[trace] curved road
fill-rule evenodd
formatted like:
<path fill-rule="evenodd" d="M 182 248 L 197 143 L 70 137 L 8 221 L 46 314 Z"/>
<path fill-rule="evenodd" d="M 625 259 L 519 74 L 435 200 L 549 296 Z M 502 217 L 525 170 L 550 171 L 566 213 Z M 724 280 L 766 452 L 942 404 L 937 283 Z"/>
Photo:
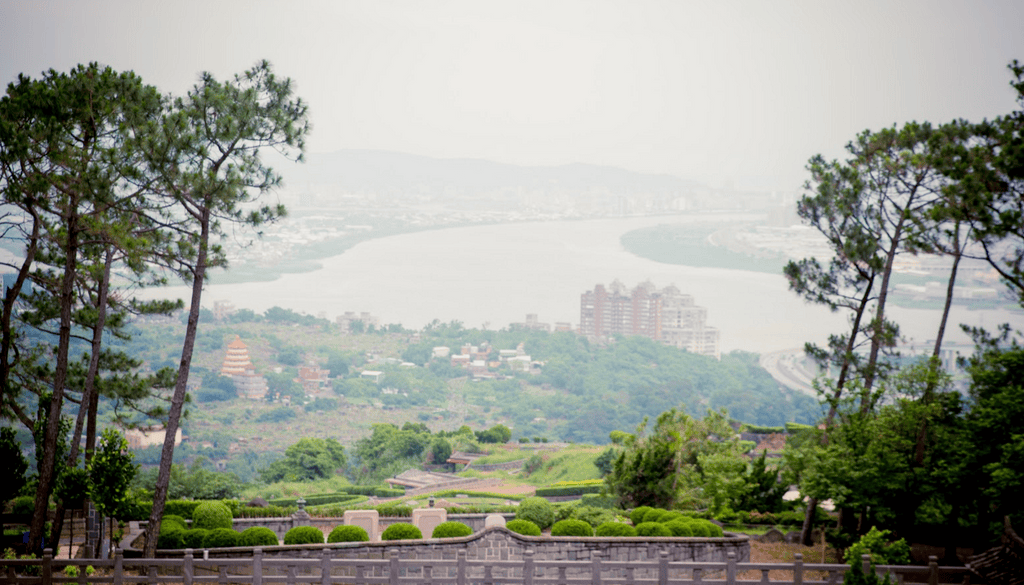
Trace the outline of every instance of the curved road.
<path fill-rule="evenodd" d="M 761 354 L 760 365 L 770 373 L 775 380 L 787 387 L 804 393 L 816 398 L 818 394 L 813 387 L 813 380 L 816 376 L 816 372 L 810 372 L 805 369 L 803 360 L 805 356 L 804 351 L 800 349 L 790 349 Z"/>

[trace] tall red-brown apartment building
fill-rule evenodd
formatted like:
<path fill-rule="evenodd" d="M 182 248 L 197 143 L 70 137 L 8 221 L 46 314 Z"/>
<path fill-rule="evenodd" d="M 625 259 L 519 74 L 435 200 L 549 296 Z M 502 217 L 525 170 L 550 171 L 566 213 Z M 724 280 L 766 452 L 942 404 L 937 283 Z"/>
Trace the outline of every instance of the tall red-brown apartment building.
<path fill-rule="evenodd" d="M 706 325 L 707 311 L 704 307 L 695 306 L 692 295 L 682 294 L 674 284 L 659 290 L 649 281 L 640 284 L 630 291 L 617 279 L 607 287 L 598 283 L 593 290 L 584 292 L 581 296 L 580 334 L 593 338 L 602 338 L 614 335 L 639 335 L 698 354 L 720 359 L 719 330 Z"/>

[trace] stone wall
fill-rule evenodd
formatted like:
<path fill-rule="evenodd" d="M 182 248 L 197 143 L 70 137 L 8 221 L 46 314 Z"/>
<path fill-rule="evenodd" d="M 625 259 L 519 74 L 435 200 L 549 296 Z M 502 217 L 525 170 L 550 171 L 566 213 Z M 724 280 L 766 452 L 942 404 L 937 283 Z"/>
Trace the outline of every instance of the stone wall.
<path fill-rule="evenodd" d="M 390 551 L 397 551 L 401 559 L 435 560 L 455 558 L 458 551 L 463 550 L 469 560 L 520 561 L 528 548 L 534 552 L 533 560 L 592 560 L 596 557 L 609 561 L 653 561 L 659 559 L 661 551 L 668 552 L 668 561 L 712 562 L 725 562 L 729 552 L 735 553 L 737 562 L 749 562 L 750 556 L 749 539 L 744 535 L 727 534 L 724 538 L 706 538 L 690 537 L 680 538 L 658 537 L 617 538 L 601 537 L 579 538 L 575 537 L 525 536 L 510 531 L 503 527 L 492 527 L 463 538 L 380 542 L 262 547 L 265 558 L 275 557 L 286 558 L 320 557 L 325 547 L 337 558 L 387 559 Z M 245 547 L 208 550 L 209 558 L 246 558 L 252 556 L 253 549 Z M 167 551 L 159 556 L 181 556 L 184 551 Z"/>
<path fill-rule="evenodd" d="M 234 518 L 233 523 L 233 528 L 240 532 L 252 526 L 264 526 L 275 532 L 279 540 L 283 540 L 285 534 L 292 528 L 298 526 L 313 526 L 318 528 L 327 536 L 336 526 L 344 524 L 343 519 L 335 517 L 330 518 L 289 516 L 276 518 Z M 461 522 L 466 524 L 476 532 L 483 531 L 487 514 L 448 514 L 448 520 Z M 389 525 L 397 523 L 412 523 L 412 519 L 404 517 L 384 517 L 379 520 L 381 533 Z M 515 517 L 515 513 L 506 513 L 502 514 L 508 521 Z"/>

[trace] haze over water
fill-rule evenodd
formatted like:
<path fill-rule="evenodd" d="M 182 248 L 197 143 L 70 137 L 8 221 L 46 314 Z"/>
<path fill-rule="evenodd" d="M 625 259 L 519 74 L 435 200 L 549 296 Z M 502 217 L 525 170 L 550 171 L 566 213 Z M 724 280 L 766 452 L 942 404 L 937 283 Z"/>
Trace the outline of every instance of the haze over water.
<path fill-rule="evenodd" d="M 649 278 L 658 288 L 673 284 L 708 309 L 708 324 L 720 329 L 723 353 L 737 349 L 761 353 L 801 348 L 806 341 L 824 342 L 829 334 L 842 332 L 847 326 L 845 315 L 805 303 L 789 290 L 782 275 L 735 270 L 662 264 L 627 253 L 618 241 L 622 234 L 640 227 L 673 223 L 752 219 L 738 215 L 694 215 L 507 224 L 434 230 L 370 240 L 324 262 L 321 271 L 286 275 L 274 282 L 210 285 L 204 293 L 204 306 L 212 307 L 214 300 L 228 300 L 236 306 L 261 313 L 274 305 L 331 319 L 347 311 L 370 312 L 383 323 L 398 323 L 415 330 L 436 319 L 445 322 L 458 319 L 466 326 L 499 329 L 536 312 L 541 322 L 566 321 L 578 327 L 580 295 L 586 290 L 619 278 L 629 289 Z M 1024 312 L 999 310 L 970 311 L 954 305 L 946 343 L 968 343 L 957 325 L 965 323 L 992 328 L 1005 321 L 1024 329 Z M 892 307 L 891 315 L 899 324 L 905 338 L 920 347 L 935 336 L 939 311 Z M 185 287 L 172 287 L 158 291 L 146 291 L 146 297 L 189 298 Z"/>

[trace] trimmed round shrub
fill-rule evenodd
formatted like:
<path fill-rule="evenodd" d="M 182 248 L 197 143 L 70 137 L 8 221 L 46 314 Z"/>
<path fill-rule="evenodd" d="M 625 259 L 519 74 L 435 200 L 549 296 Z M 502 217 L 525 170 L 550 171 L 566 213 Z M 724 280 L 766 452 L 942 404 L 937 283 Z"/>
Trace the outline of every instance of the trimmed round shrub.
<path fill-rule="evenodd" d="M 694 536 L 693 530 L 691 526 L 692 522 L 682 519 L 676 519 L 663 525 L 671 531 L 672 536 L 679 537 L 687 537 Z"/>
<path fill-rule="evenodd" d="M 615 520 L 615 514 L 609 509 L 600 508 L 588 506 L 579 506 L 573 508 L 569 518 L 577 520 L 581 520 L 586 522 L 595 528 L 600 525 L 606 522 L 610 522 Z"/>
<path fill-rule="evenodd" d="M 712 531 L 710 527 L 712 525 L 709 521 L 701 519 L 695 519 L 690 522 L 690 526 L 694 536 L 699 537 L 708 537 L 712 536 Z"/>
<path fill-rule="evenodd" d="M 286 534 L 283 541 L 285 545 L 312 544 L 320 544 L 324 543 L 324 537 L 321 530 L 312 526 L 300 526 L 290 529 Z"/>
<path fill-rule="evenodd" d="M 629 515 L 630 519 L 634 526 L 636 526 L 642 523 L 645 514 L 649 511 L 654 509 L 648 506 L 640 506 L 635 508 L 631 511 Z"/>
<path fill-rule="evenodd" d="M 522 500 L 517 507 L 516 515 L 516 519 L 528 520 L 536 525 L 542 530 L 549 528 L 555 522 L 555 509 L 546 499 L 538 497 L 529 497 Z"/>
<path fill-rule="evenodd" d="M 533 536 L 540 536 L 542 532 L 540 528 L 534 523 L 528 520 L 514 519 L 506 523 L 506 528 L 511 531 L 519 534 Z"/>
<path fill-rule="evenodd" d="M 217 501 L 205 501 L 196 506 L 192 516 L 192 527 L 212 530 L 220 528 L 225 528 L 229 529 L 233 527 L 233 520 L 232 513 L 229 507 L 221 502 Z"/>
<path fill-rule="evenodd" d="M 255 547 L 258 546 L 273 546 L 278 544 L 278 537 L 274 531 L 266 527 L 258 526 L 254 526 L 242 531 L 239 540 L 239 546 Z"/>
<path fill-rule="evenodd" d="M 208 531 L 203 543 L 203 548 L 219 548 L 239 546 L 240 533 L 230 528 L 219 528 Z"/>
<path fill-rule="evenodd" d="M 684 517 L 680 512 L 676 511 L 668 511 L 657 518 L 659 519 L 656 521 L 663 524 L 676 520 L 680 519 Z"/>
<path fill-rule="evenodd" d="M 657 508 L 653 508 L 646 512 L 643 517 L 641 523 L 658 522 L 663 515 L 668 514 L 668 510 Z"/>
<path fill-rule="evenodd" d="M 365 529 L 358 526 L 350 525 L 339 525 L 332 530 L 327 539 L 327 543 L 348 542 L 365 542 L 369 541 L 369 536 Z"/>
<path fill-rule="evenodd" d="M 157 549 L 180 549 L 184 548 L 184 533 L 187 532 L 174 524 L 166 528 L 162 526 L 158 536 L 157 545 Z"/>
<path fill-rule="evenodd" d="M 671 530 L 664 525 L 656 522 L 645 522 L 636 527 L 637 536 L 654 537 L 669 537 L 673 536 Z"/>
<path fill-rule="evenodd" d="M 448 521 L 440 524 L 433 530 L 431 538 L 451 538 L 469 536 L 473 534 L 473 529 L 467 525 L 463 523 L 455 521 Z"/>
<path fill-rule="evenodd" d="M 169 514 L 166 514 L 162 517 L 160 525 L 162 530 L 166 527 L 169 527 L 173 525 L 180 527 L 183 531 L 189 529 L 187 521 L 181 516 Z"/>
<path fill-rule="evenodd" d="M 397 523 L 389 526 L 385 529 L 381 535 L 381 540 L 405 540 L 422 539 L 422 533 L 416 526 L 406 523 Z"/>
<path fill-rule="evenodd" d="M 551 530 L 551 536 L 573 536 L 588 537 L 593 536 L 593 529 L 589 523 L 582 520 L 566 519 L 555 523 Z"/>
<path fill-rule="evenodd" d="M 637 536 L 636 530 L 633 526 L 620 522 L 611 521 L 603 523 L 596 528 L 595 535 L 601 537 L 633 537 Z"/>
<path fill-rule="evenodd" d="M 194 549 L 203 548 L 205 539 L 209 532 L 208 530 L 199 528 L 200 529 L 189 529 L 184 531 L 183 538 L 183 546 L 186 548 L 190 548 Z"/>
<path fill-rule="evenodd" d="M 713 522 L 707 522 L 707 528 L 710 533 L 708 536 L 713 537 L 724 537 L 724 532 L 720 526 Z"/>

